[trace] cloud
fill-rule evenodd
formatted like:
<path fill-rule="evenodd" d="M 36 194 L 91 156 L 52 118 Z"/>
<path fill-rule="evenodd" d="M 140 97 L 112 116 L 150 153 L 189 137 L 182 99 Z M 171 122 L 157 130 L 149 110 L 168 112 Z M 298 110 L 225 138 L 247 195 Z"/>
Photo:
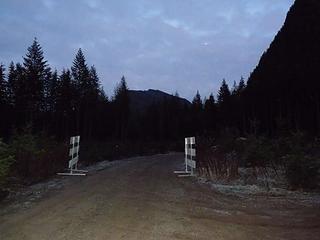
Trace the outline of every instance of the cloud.
<path fill-rule="evenodd" d="M 1 0 L 0 19 L 1 23 L 0 28 L 1 35 L 0 44 L 0 61 L 8 65 L 11 60 L 22 61 L 22 57 L 36 35 L 44 49 L 46 58 L 52 66 L 60 70 L 64 67 L 70 67 L 77 48 L 82 47 L 89 63 L 96 66 L 105 89 L 111 94 L 116 84 L 124 73 L 128 81 L 129 87 L 136 89 L 158 88 L 170 92 L 179 91 L 180 95 L 191 99 L 198 89 L 204 95 L 208 95 L 212 92 L 216 93 L 222 79 L 226 78 L 231 85 L 234 80 L 239 80 L 242 75 L 247 77 L 256 65 L 262 53 L 268 46 L 283 23 L 287 11 L 292 4 L 294 0 L 227 0 L 223 1 L 213 0 L 134 0 L 81 0 L 77 1 L 49 0 L 28 1 L 24 4 L 17 0 Z"/>

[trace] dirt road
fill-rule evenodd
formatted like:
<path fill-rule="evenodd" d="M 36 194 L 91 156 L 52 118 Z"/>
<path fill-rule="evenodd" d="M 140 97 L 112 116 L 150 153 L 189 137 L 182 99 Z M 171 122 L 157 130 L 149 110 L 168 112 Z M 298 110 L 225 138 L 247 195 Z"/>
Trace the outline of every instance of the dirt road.
<path fill-rule="evenodd" d="M 130 159 L 106 169 L 92 173 L 88 177 L 74 178 L 62 189 L 49 194 L 28 209 L 22 209 L 13 213 L 4 214 L 0 216 L 0 240 L 15 239 L 19 240 L 30 239 L 47 240 L 72 239 L 100 240 L 135 239 L 139 240 L 150 239 L 235 239 L 239 240 L 262 239 L 320 239 L 320 207 L 302 207 L 296 204 L 264 197 L 244 199 L 222 195 L 211 190 L 208 186 L 200 184 L 194 179 L 184 179 L 178 178 L 172 173 L 182 164 L 183 154 L 169 154 Z"/>

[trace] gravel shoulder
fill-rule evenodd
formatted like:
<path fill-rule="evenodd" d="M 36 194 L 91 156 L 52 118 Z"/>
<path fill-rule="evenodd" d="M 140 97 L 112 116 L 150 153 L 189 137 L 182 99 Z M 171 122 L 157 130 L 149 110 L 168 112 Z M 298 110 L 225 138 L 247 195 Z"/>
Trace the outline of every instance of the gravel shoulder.
<path fill-rule="evenodd" d="M 300 201 L 288 200 L 284 197 L 260 196 L 240 197 L 236 195 L 225 194 L 194 178 L 177 178 L 172 172 L 180 168 L 183 161 L 183 153 L 171 153 L 170 154 L 133 158 L 115 162 L 111 166 L 106 163 L 97 168 L 92 168 L 87 177 L 64 177 L 51 180 L 53 185 L 36 199 L 31 200 L 26 197 L 1 206 L 0 215 L 0 239 L 43 239 L 139 239 L 243 239 L 247 240 L 254 239 L 319 239 L 320 233 L 320 207 L 318 203 L 310 204 L 304 204 Z M 22 204 L 26 202 L 30 202 L 26 207 Z"/>

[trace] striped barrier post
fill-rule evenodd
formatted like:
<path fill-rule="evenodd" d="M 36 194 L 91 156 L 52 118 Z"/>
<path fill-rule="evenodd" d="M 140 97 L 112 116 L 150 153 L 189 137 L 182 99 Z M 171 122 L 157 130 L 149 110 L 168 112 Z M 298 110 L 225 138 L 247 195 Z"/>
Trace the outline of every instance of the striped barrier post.
<path fill-rule="evenodd" d="M 195 146 L 196 142 L 195 141 L 195 137 L 188 137 L 190 138 L 185 138 L 185 170 L 183 171 L 175 171 L 173 172 L 180 175 L 177 176 L 182 177 L 195 176 L 196 162 L 196 150 Z"/>
<path fill-rule="evenodd" d="M 85 176 L 88 171 L 78 169 L 79 154 L 80 142 L 80 136 L 75 136 L 70 138 L 70 145 L 69 156 L 72 158 L 69 160 L 68 167 L 69 172 L 65 173 L 57 173 L 58 175 L 73 176 Z"/>

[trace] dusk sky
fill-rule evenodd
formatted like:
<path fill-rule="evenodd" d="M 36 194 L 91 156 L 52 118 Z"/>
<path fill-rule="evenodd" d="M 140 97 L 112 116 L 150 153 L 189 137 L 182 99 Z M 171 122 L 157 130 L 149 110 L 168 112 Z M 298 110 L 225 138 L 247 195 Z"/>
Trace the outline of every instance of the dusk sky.
<path fill-rule="evenodd" d="M 290 0 L 153 0 L 80 0 L 76 1 L 60 0 L 1 0 L 0 13 L 0 61 L 7 66 L 11 60 L 21 63 L 28 47 L 36 36 L 44 50 L 45 57 L 51 67 L 61 71 L 63 67 L 70 67 L 76 52 L 80 46 L 83 50 L 89 65 L 95 65 L 99 74 L 101 81 L 108 95 L 112 94 L 115 84 L 125 75 L 130 89 L 157 89 L 172 93 L 178 91 L 180 96 L 192 99 L 198 89 L 202 96 L 209 95 L 212 91 L 215 95 L 224 77 L 232 87 L 234 80 L 238 81 L 243 75 L 246 79 L 257 64 L 262 53 L 266 50 L 283 23 L 287 12 L 294 1 Z"/>

